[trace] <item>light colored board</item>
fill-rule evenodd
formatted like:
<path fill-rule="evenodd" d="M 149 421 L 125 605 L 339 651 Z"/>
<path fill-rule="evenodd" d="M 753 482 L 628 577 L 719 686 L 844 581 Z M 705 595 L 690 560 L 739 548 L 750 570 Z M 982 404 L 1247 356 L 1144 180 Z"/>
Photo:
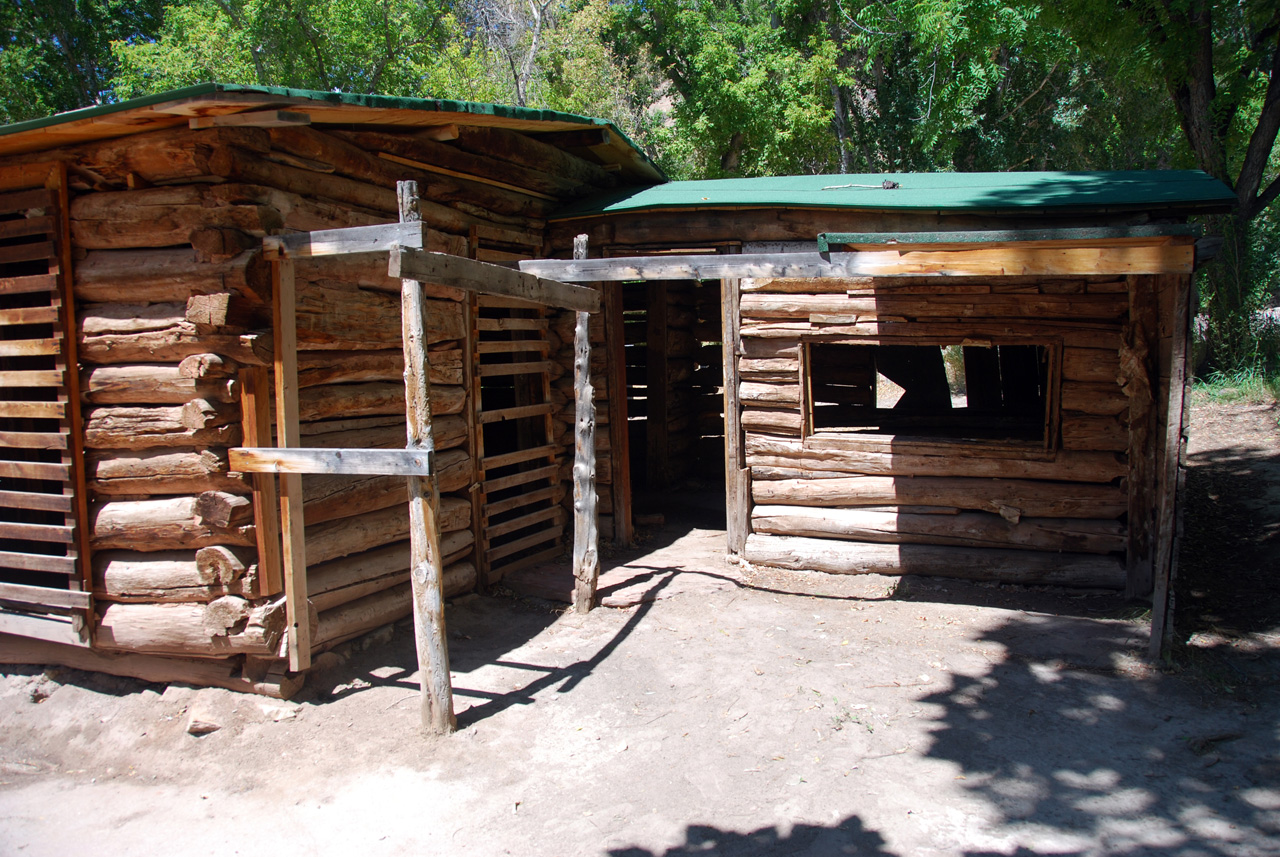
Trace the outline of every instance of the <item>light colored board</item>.
<path fill-rule="evenodd" d="M 308 114 L 296 111 L 276 110 L 263 110 L 212 116 L 196 116 L 189 119 L 189 128 L 194 129 L 202 129 L 218 127 L 255 127 L 266 128 L 311 125 L 311 119 Z"/>
<path fill-rule="evenodd" d="M 533 260 L 519 263 L 522 271 L 562 282 L 759 278 L 830 278 L 872 276 L 1047 276 L 1191 273 L 1194 262 L 1194 245 L 1158 245 L 1154 246 L 1054 248 L 1013 248 L 919 251 L 868 251 L 852 253 L 803 253 L 630 257 L 577 260 Z"/>
<path fill-rule="evenodd" d="M 40 586 L 32 586 L 0 582 L 0 602 L 6 602 L 67 610 L 85 610 L 90 607 L 91 601 L 89 592 L 58 589 Z"/>
<path fill-rule="evenodd" d="M 431 253 L 410 248 L 396 248 L 391 251 L 388 275 L 436 283 L 475 292 L 523 299 L 552 307 L 594 313 L 600 310 L 600 293 L 593 290 L 536 276 L 499 266 L 445 254 Z"/>
<path fill-rule="evenodd" d="M 0 568 L 5 568 L 26 571 L 36 571 L 57 574 L 76 574 L 75 558 L 64 556 L 55 556 L 40 554 L 30 554 L 8 551 L 0 551 Z"/>
<path fill-rule="evenodd" d="M 276 448 L 231 448 L 229 452 L 230 469 L 234 471 L 258 473 L 332 474 L 350 475 L 433 476 L 430 457 L 424 451 L 409 449 Z"/>
<path fill-rule="evenodd" d="M 361 253 L 389 252 L 393 248 L 402 246 L 421 249 L 427 246 L 429 227 L 422 221 L 361 226 L 286 235 L 269 236 L 263 240 L 265 258 L 276 259 L 286 256 L 297 259 Z"/>

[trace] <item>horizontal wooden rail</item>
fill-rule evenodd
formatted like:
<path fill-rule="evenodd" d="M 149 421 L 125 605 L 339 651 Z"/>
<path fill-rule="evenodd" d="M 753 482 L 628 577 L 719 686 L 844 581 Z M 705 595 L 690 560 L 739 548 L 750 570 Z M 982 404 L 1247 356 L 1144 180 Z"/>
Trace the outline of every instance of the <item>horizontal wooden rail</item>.
<path fill-rule="evenodd" d="M 267 237 L 263 241 L 264 257 L 268 259 L 317 257 L 361 253 L 387 252 L 396 247 L 422 248 L 426 246 L 427 225 L 422 222 L 404 222 L 327 230 Z"/>
<path fill-rule="evenodd" d="M 238 472 L 251 472 L 307 474 L 418 476 L 432 476 L 433 462 L 426 452 L 421 450 L 395 449 L 291 448 L 254 448 L 240 447 L 229 449 L 229 469 Z"/>
<path fill-rule="evenodd" d="M 1047 276 L 1124 275 L 1192 273 L 1194 265 L 1194 244 L 1159 244 L 1103 247 L 1013 247 L 940 250 L 898 250 L 829 253 L 803 252 L 795 253 L 598 258 L 578 260 L 529 260 L 520 262 L 521 271 L 565 282 L 763 278 L 819 278 L 923 276 L 932 277 L 979 276 Z"/>
<path fill-rule="evenodd" d="M 90 607 L 90 597 L 89 592 L 58 589 L 0 582 L 0 601 L 68 610 L 82 610 Z"/>
<path fill-rule="evenodd" d="M 594 313 L 601 309 L 601 294 L 595 290 L 550 279 L 496 265 L 447 254 L 428 252 L 408 247 L 393 249 L 390 255 L 389 277 L 442 284 L 473 292 L 521 299 L 552 307 Z"/>

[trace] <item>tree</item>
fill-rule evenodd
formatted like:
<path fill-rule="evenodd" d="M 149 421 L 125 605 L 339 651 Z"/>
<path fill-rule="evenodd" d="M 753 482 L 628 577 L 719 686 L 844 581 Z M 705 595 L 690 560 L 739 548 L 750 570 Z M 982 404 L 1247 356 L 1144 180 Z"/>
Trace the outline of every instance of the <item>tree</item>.
<path fill-rule="evenodd" d="M 1264 245 L 1275 243 L 1272 236 L 1261 229 L 1259 217 L 1280 195 L 1275 145 L 1280 125 L 1280 5 L 1272 0 L 1242 0 L 1233 4 L 1215 4 L 1207 0 L 1131 0 L 1118 4 L 1105 0 L 1081 0 L 1058 7 L 1061 24 L 1100 56 L 1141 56 L 1153 86 L 1163 85 L 1196 166 L 1225 182 L 1236 194 L 1238 208 L 1233 214 L 1210 219 L 1209 228 L 1225 238 L 1218 263 L 1207 269 L 1199 285 L 1209 316 L 1209 357 L 1214 367 L 1227 372 L 1244 368 L 1250 363 L 1253 313 L 1266 297 L 1271 278 L 1258 276 Z M 1274 254 L 1268 254 L 1267 263 L 1274 265 Z"/>
<path fill-rule="evenodd" d="M 10 0 L 0 6 L 0 116 L 0 121 L 15 122 L 96 104 L 111 97 L 110 81 L 117 70 L 111 47 L 112 42 L 133 43 L 151 38 L 160 25 L 161 0 Z"/>

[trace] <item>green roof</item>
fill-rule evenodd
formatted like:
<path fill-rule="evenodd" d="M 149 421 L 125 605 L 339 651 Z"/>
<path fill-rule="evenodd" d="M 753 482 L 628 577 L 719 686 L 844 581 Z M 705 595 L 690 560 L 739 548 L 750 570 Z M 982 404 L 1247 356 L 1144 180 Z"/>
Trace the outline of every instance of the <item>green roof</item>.
<path fill-rule="evenodd" d="M 624 189 L 580 200 L 558 211 L 553 219 L 665 209 L 787 207 L 946 212 L 1065 210 L 1131 210 L 1135 209 L 1226 210 L 1235 204 L 1235 196 L 1225 184 L 1200 170 L 1176 171 L 937 173 L 917 173 L 796 176 L 671 182 L 649 187 Z M 886 189 L 885 182 L 898 185 Z"/>

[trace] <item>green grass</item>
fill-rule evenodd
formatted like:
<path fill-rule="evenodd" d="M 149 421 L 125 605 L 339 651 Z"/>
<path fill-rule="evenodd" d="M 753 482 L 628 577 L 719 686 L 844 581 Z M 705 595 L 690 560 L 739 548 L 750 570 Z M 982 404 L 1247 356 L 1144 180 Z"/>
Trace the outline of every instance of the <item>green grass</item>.
<path fill-rule="evenodd" d="M 1256 369 L 1246 369 L 1231 373 L 1214 372 L 1203 378 L 1197 378 L 1193 383 L 1191 394 L 1196 403 L 1268 404 L 1280 397 L 1280 376 L 1269 376 Z"/>

